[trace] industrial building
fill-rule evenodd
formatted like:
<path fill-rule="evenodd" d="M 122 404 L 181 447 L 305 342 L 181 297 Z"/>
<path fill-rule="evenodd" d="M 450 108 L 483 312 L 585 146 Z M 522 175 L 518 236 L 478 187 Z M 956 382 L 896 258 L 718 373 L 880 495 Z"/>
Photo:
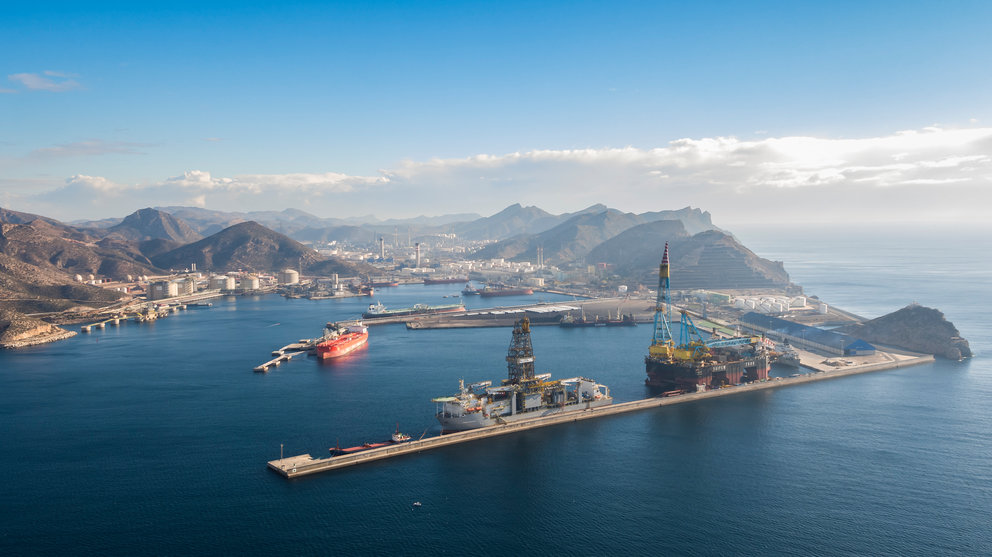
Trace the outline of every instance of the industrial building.
<path fill-rule="evenodd" d="M 740 322 L 742 328 L 751 332 L 763 334 L 770 339 L 786 342 L 796 347 L 805 348 L 842 356 L 871 355 L 875 353 L 875 347 L 863 340 L 844 334 L 809 326 L 779 318 L 754 312 L 749 312 L 741 317 Z"/>
<path fill-rule="evenodd" d="M 147 297 L 148 300 L 156 300 L 179 296 L 179 286 L 176 282 L 168 281 L 157 281 L 151 283 L 148 290 Z"/>

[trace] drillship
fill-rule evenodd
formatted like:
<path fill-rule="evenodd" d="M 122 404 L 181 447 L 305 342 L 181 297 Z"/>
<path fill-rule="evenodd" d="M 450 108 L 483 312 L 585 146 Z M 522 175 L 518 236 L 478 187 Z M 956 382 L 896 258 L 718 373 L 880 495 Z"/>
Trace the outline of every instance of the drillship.
<path fill-rule="evenodd" d="M 452 396 L 431 399 L 438 405 L 436 416 L 445 433 L 508 423 L 529 418 L 582 410 L 613 403 L 608 388 L 590 379 L 579 377 L 551 381 L 551 373 L 534 375 L 534 358 L 531 340 L 529 319 L 525 317 L 515 323 L 506 361 L 508 365 L 508 378 L 502 381 L 502 386 L 493 387 L 490 380 L 466 386 L 461 380 L 459 392 Z"/>
<path fill-rule="evenodd" d="M 769 356 L 760 337 L 736 337 L 724 339 L 711 338 L 706 340 L 702 338 L 686 311 L 681 311 L 679 345 L 675 344 L 671 330 L 671 311 L 669 257 L 669 250 L 667 242 L 659 270 L 659 283 L 655 319 L 655 331 L 648 355 L 645 359 L 647 376 L 646 385 L 663 389 L 666 395 L 682 392 L 692 392 L 767 379 L 769 368 Z"/>

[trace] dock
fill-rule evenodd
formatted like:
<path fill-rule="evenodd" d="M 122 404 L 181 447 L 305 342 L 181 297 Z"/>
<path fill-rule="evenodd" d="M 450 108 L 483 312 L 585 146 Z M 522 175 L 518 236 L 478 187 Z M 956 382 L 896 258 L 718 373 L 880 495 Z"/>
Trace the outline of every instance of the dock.
<path fill-rule="evenodd" d="M 288 479 L 349 467 L 399 456 L 423 452 L 432 449 L 544 427 L 561 424 L 713 398 L 831 379 L 858 374 L 930 363 L 935 357 L 928 355 L 911 355 L 886 353 L 884 361 L 831 369 L 824 371 L 817 369 L 813 372 L 785 378 L 776 378 L 753 383 L 667 397 L 654 397 L 640 400 L 554 414 L 522 420 L 508 424 L 492 426 L 397 444 L 347 455 L 317 458 L 304 454 L 277 459 L 267 463 L 268 468 Z M 816 362 L 808 361 L 802 365 L 812 364 Z"/>
<path fill-rule="evenodd" d="M 653 323 L 655 307 L 653 303 L 641 299 L 623 298 L 604 298 L 591 300 L 577 300 L 557 302 L 541 302 L 523 305 L 497 307 L 428 315 L 417 315 L 387 318 L 364 319 L 364 324 L 370 326 L 382 324 L 405 323 L 409 329 L 477 328 L 488 327 L 512 327 L 515 321 L 526 316 L 533 326 L 558 325 L 564 315 L 571 314 L 576 317 L 583 314 L 590 319 L 598 317 L 605 319 L 619 313 L 632 315 L 636 323 Z"/>
<path fill-rule="evenodd" d="M 272 352 L 273 359 L 265 362 L 253 368 L 253 371 L 263 373 L 268 372 L 271 368 L 280 366 L 283 362 L 288 362 L 293 358 L 302 354 L 307 354 L 316 344 L 316 339 L 302 339 L 297 342 L 288 344 Z"/>

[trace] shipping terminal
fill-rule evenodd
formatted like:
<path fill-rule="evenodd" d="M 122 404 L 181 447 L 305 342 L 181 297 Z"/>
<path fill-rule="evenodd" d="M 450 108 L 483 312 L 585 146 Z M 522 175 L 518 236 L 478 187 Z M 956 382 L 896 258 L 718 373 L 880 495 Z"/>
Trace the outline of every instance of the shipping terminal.
<path fill-rule="evenodd" d="M 607 387 L 582 377 L 552 381 L 549 374 L 535 374 L 529 318 L 515 322 L 507 357 L 508 377 L 497 388 L 487 381 L 466 386 L 462 380 L 456 395 L 431 399 L 438 405 L 435 415 L 442 428 L 442 435 L 411 440 L 404 435 L 403 441 L 364 445 L 350 449 L 332 449 L 332 458 L 317 458 L 304 454 L 268 461 L 268 468 L 286 478 L 293 478 L 446 446 L 543 427 L 745 392 L 749 392 L 931 362 L 933 355 L 884 353 L 884 361 L 845 368 L 832 368 L 829 361 L 804 360 L 803 365 L 814 369 L 815 373 L 768 379 L 771 355 L 765 338 L 749 336 L 703 339 L 686 311 L 680 311 L 679 339 L 677 344 L 672 333 L 669 252 L 667 242 L 659 271 L 659 286 L 655 308 L 654 333 L 645 360 L 647 385 L 660 391 L 657 396 L 641 400 L 614 404 Z"/>

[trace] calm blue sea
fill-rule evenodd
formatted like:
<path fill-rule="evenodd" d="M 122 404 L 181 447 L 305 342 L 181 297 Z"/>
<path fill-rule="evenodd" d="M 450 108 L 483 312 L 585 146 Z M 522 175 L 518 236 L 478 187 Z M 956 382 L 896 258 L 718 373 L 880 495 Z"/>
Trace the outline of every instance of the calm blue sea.
<path fill-rule="evenodd" d="M 470 381 L 504 378 L 509 329 L 409 331 L 402 326 L 373 327 L 368 349 L 331 365 L 300 358 L 263 375 L 251 372 L 275 347 L 318 334 L 326 321 L 356 317 L 368 299 L 309 301 L 266 296 L 216 300 L 213 308 L 180 313 L 150 325 L 129 324 L 45 346 L 0 353 L 0 554 L 221 554 L 598 555 L 611 554 L 992 555 L 992 412 L 992 366 L 986 290 L 992 282 L 989 248 L 978 238 L 950 232 L 876 230 L 734 230 L 757 254 L 781 261 L 808 293 L 870 318 L 915 302 L 940 308 L 970 342 L 978 357 L 712 400 L 544 429 L 287 482 L 264 467 L 284 451 L 324 456 L 330 446 L 385 439 L 396 426 L 415 436 L 436 431 L 430 398 L 454 392 L 460 377 Z M 608 384 L 618 401 L 644 397 L 642 358 L 652 333 L 649 326 L 613 329 L 534 328 L 533 339 L 538 369 L 558 376 L 587 375 Z M 462 285 L 415 286 L 379 290 L 383 304 L 442 303 Z"/>

